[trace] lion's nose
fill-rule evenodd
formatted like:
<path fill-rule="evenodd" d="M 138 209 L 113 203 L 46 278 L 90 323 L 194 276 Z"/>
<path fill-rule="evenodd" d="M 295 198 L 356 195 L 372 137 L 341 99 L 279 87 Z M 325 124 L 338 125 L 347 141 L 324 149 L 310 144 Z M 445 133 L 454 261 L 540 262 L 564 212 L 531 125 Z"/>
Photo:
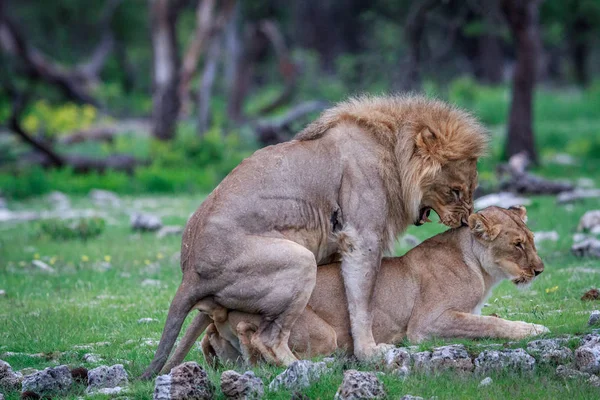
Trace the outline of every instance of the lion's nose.
<path fill-rule="evenodd" d="M 466 216 L 463 216 L 461 219 L 461 226 L 468 226 L 468 220 Z"/>

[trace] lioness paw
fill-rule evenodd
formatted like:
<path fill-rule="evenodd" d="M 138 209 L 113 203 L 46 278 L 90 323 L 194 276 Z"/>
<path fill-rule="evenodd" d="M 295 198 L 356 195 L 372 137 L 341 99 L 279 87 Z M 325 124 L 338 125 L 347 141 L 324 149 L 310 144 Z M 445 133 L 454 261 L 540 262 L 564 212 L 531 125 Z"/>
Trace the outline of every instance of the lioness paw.
<path fill-rule="evenodd" d="M 511 336 L 515 339 L 521 339 L 526 338 L 531 336 L 535 336 L 550 332 L 548 328 L 542 325 L 523 322 L 521 321 L 516 321 L 513 331 Z"/>

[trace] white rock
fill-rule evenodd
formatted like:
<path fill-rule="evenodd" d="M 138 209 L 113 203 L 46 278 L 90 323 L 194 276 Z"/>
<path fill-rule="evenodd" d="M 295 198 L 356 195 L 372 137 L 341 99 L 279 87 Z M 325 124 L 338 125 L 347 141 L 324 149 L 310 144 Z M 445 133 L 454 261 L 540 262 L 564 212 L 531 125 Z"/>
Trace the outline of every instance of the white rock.
<path fill-rule="evenodd" d="M 456 344 L 454 345 L 449 345 L 435 348 L 429 361 L 431 366 L 431 370 L 436 372 L 448 370 L 453 370 L 459 372 L 471 372 L 474 367 L 473 363 L 464 345 L 460 344 Z"/>
<path fill-rule="evenodd" d="M 581 188 L 591 188 L 595 187 L 595 182 L 593 179 L 584 177 L 582 177 L 577 179 L 577 186 Z"/>
<path fill-rule="evenodd" d="M 117 387 L 107 388 L 103 388 L 99 389 L 95 392 L 92 393 L 96 394 L 113 395 L 119 394 L 125 390 L 122 387 L 118 386 Z"/>
<path fill-rule="evenodd" d="M 573 358 L 573 354 L 572 350 L 566 347 L 567 341 L 566 339 L 539 339 L 531 341 L 527 344 L 527 352 L 536 357 L 539 362 L 556 365 L 569 363 Z"/>
<path fill-rule="evenodd" d="M 19 390 L 21 386 L 21 381 L 23 380 L 23 376 L 21 373 L 13 371 L 11 366 L 6 362 L 0 359 L 0 388 L 8 390 Z"/>
<path fill-rule="evenodd" d="M 46 263 L 40 260 L 32 260 L 32 265 L 33 265 L 42 271 L 49 273 L 55 273 L 55 269 L 51 267 Z"/>
<path fill-rule="evenodd" d="M 63 365 L 51 368 L 47 368 L 42 371 L 24 377 L 22 384 L 22 392 L 29 391 L 42 395 L 54 393 L 66 393 L 72 386 L 73 382 L 70 370 L 66 365 Z"/>
<path fill-rule="evenodd" d="M 0 297 L 6 296 L 6 291 L 2 289 L 0 291 Z"/>
<path fill-rule="evenodd" d="M 491 385 L 493 382 L 493 381 L 491 377 L 487 377 L 480 381 L 478 387 L 483 387 Z"/>
<path fill-rule="evenodd" d="M 591 210 L 584 213 L 580 219 L 578 226 L 578 231 L 590 231 L 596 227 L 600 226 L 600 210 Z"/>
<path fill-rule="evenodd" d="M 210 381 L 204 369 L 194 362 L 186 362 L 172 369 L 170 373 L 165 375 L 161 375 L 156 378 L 153 400 L 212 400 L 214 396 L 214 387 Z"/>
<path fill-rule="evenodd" d="M 600 343 L 596 342 L 597 343 L 593 343 L 581 346 L 575 351 L 575 359 L 574 364 L 575 368 L 580 371 L 592 374 L 600 373 Z"/>
<path fill-rule="evenodd" d="M 599 310 L 595 310 L 591 312 L 588 323 L 589 326 L 600 324 L 600 312 Z"/>
<path fill-rule="evenodd" d="M 102 388 L 113 388 L 124 384 L 128 384 L 128 375 L 122 364 L 118 364 L 111 366 L 100 366 L 88 371 L 88 386 L 85 392 L 89 393 Z"/>
<path fill-rule="evenodd" d="M 395 348 L 390 350 L 386 354 L 385 359 L 385 363 L 386 369 L 395 373 L 401 377 L 405 377 L 409 375 L 411 370 L 411 355 L 409 351 L 405 348 Z"/>
<path fill-rule="evenodd" d="M 83 356 L 83 360 L 88 363 L 97 363 L 102 361 L 102 358 L 97 354 L 91 353 L 87 353 Z"/>
<path fill-rule="evenodd" d="M 220 382 L 221 389 L 226 398 L 237 400 L 245 400 L 260 399 L 264 394 L 264 385 L 261 379 L 255 376 L 252 371 L 248 371 L 243 374 L 240 374 L 232 370 L 227 370 L 221 375 Z"/>
<path fill-rule="evenodd" d="M 571 252 L 575 255 L 581 257 L 600 257 L 600 240 L 593 238 L 588 238 L 582 241 L 574 243 L 571 248 Z"/>
<path fill-rule="evenodd" d="M 288 390 L 299 390 L 307 387 L 319 379 L 321 375 L 330 371 L 325 362 L 314 362 L 306 360 L 300 360 L 292 363 L 280 374 L 276 376 L 274 380 L 269 385 L 269 390 L 274 391 L 284 388 Z"/>
<path fill-rule="evenodd" d="M 573 235 L 573 242 L 576 243 L 580 242 L 588 238 L 589 238 L 589 236 L 585 234 L 581 233 L 577 233 Z"/>
<path fill-rule="evenodd" d="M 155 287 L 159 287 L 161 286 L 161 282 L 160 280 L 150 279 L 145 279 L 141 282 L 141 286 Z"/>
<path fill-rule="evenodd" d="M 555 242 L 559 240 L 559 234 L 555 231 L 537 231 L 539 232 L 534 232 L 534 242 L 537 244 L 543 241 L 551 241 Z"/>
<path fill-rule="evenodd" d="M 160 229 L 163 225 L 160 217 L 153 215 L 141 213 L 133 213 L 130 218 L 130 225 L 133 230 L 146 231 L 156 231 Z"/>
<path fill-rule="evenodd" d="M 481 352 L 475 360 L 475 373 L 486 374 L 489 372 L 514 371 L 524 371 L 522 372 L 532 371 L 535 367 L 535 359 L 524 351 L 523 349 L 518 349 L 514 350 L 505 350 L 501 351 L 491 350 Z"/>
<path fill-rule="evenodd" d="M 153 318 L 142 318 L 137 321 L 140 324 L 145 324 L 154 322 L 158 322 L 158 320 Z"/>
<path fill-rule="evenodd" d="M 550 157 L 549 157 L 547 161 L 554 164 L 566 166 L 573 166 L 578 165 L 578 163 L 577 159 L 570 155 L 565 153 L 557 153 Z"/>
<path fill-rule="evenodd" d="M 583 189 L 577 188 L 572 191 L 568 191 L 560 193 L 557 197 L 557 202 L 560 204 L 568 203 L 588 198 L 596 198 L 600 197 L 600 189 Z"/>
<path fill-rule="evenodd" d="M 482 209 L 491 206 L 498 206 L 504 208 L 508 208 L 512 206 L 521 205 L 528 206 L 526 205 L 532 204 L 530 200 L 526 198 L 517 196 L 515 194 L 508 192 L 500 192 L 483 196 L 475 200 L 474 204 L 476 209 Z"/>
<path fill-rule="evenodd" d="M 344 374 L 343 380 L 334 398 L 336 400 L 352 400 L 375 399 L 385 398 L 386 394 L 383 385 L 374 373 L 370 372 L 363 372 L 355 370 L 346 370 Z"/>
<path fill-rule="evenodd" d="M 115 193 L 104 190 L 94 189 L 90 191 L 89 196 L 94 204 L 97 206 L 104 207 L 110 206 L 111 207 L 116 207 L 120 206 L 120 199 Z"/>
<path fill-rule="evenodd" d="M 167 236 L 180 235 L 183 233 L 183 227 L 178 225 L 174 226 L 163 226 L 157 233 L 157 237 L 159 238 L 163 238 Z"/>
<path fill-rule="evenodd" d="M 69 197 L 63 193 L 58 191 L 53 191 L 45 197 L 52 205 L 55 210 L 67 210 L 71 208 L 71 203 Z"/>

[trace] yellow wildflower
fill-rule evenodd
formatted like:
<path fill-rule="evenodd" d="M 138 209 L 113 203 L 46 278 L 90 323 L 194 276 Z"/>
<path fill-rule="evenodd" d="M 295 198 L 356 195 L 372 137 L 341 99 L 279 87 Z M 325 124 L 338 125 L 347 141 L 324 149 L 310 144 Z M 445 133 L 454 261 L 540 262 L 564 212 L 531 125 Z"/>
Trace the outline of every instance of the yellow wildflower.
<path fill-rule="evenodd" d="M 546 288 L 545 291 L 547 293 L 552 293 L 558 290 L 559 287 L 557 286 L 555 286 L 551 288 Z"/>
<path fill-rule="evenodd" d="M 40 255 L 37 253 L 34 254 L 34 259 L 36 259 L 36 260 L 40 259 Z"/>
<path fill-rule="evenodd" d="M 82 255 L 81 258 L 82 261 L 85 262 L 89 261 L 89 257 L 86 255 Z"/>
<path fill-rule="evenodd" d="M 105 255 L 104 257 L 104 261 L 108 263 L 111 261 L 111 256 L 109 255 Z"/>
<path fill-rule="evenodd" d="M 57 257 L 53 256 L 55 257 L 52 257 L 49 261 L 50 265 L 54 265 L 56 263 L 57 259 Z"/>
<path fill-rule="evenodd" d="M 164 258 L 164 255 L 163 254 L 159 252 L 156 257 L 158 258 L 156 259 L 160 259 Z"/>
<path fill-rule="evenodd" d="M 151 261 L 147 259 L 143 262 L 147 265 L 150 265 L 151 263 Z"/>

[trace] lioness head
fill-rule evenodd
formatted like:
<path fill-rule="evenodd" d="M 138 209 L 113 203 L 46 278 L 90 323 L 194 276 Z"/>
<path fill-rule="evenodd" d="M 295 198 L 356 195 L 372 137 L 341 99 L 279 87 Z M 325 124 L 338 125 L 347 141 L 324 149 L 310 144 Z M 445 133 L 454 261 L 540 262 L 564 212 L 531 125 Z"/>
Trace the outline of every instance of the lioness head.
<path fill-rule="evenodd" d="M 475 238 L 486 248 L 485 260 L 489 260 L 483 264 L 485 269 L 494 268 L 498 270 L 489 272 L 494 273 L 498 272 L 518 285 L 524 285 L 529 283 L 544 270 L 544 265 L 537 253 L 532 233 L 525 224 L 527 219 L 525 206 L 515 206 L 508 209 L 496 207 L 488 207 L 468 217 L 468 225 Z"/>

